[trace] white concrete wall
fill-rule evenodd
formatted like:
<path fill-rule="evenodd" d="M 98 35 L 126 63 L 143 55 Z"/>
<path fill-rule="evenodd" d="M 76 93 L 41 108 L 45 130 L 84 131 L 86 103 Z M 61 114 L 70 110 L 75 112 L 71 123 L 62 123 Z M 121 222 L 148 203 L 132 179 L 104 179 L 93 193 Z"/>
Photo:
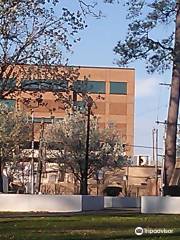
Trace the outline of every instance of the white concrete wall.
<path fill-rule="evenodd" d="M 0 194 L 0 211 L 21 212 L 27 212 L 31 211 L 36 212 L 76 212 L 82 211 L 82 197 L 79 195 L 60 196 L 58 195 L 39 195 L 17 194 Z"/>
<path fill-rule="evenodd" d="M 130 197 L 112 197 L 106 196 L 108 197 L 104 197 L 104 207 L 107 208 L 140 208 L 140 198 Z"/>
<path fill-rule="evenodd" d="M 104 209 L 104 197 L 102 196 L 94 196 L 88 195 L 90 196 L 82 196 L 82 209 L 83 211 L 96 210 L 100 210 Z"/>
<path fill-rule="evenodd" d="M 167 196 L 163 197 L 159 196 L 144 196 L 142 197 L 141 198 L 141 213 L 155 213 L 172 214 L 180 214 L 180 197 L 173 197 Z"/>
<path fill-rule="evenodd" d="M 77 212 L 91 210 L 100 210 L 104 209 L 104 197 L 102 196 L 93 196 L 71 195 L 41 195 L 19 194 L 0 194 L 0 211 L 21 212 L 31 212 L 29 211 L 36 212 Z"/>

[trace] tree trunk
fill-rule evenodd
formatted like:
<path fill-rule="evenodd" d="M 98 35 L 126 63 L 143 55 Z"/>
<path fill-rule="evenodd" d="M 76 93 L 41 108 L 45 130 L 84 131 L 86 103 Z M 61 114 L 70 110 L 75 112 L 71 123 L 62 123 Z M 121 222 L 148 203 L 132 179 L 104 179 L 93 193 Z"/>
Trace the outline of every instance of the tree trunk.
<path fill-rule="evenodd" d="M 173 173 L 176 161 L 176 140 L 177 130 L 178 112 L 179 108 L 180 92 L 180 1 L 178 0 L 177 1 L 177 5 L 176 24 L 175 37 L 174 56 L 173 67 L 172 78 L 171 89 L 169 105 L 167 123 L 167 128 L 165 144 L 165 152 L 164 177 L 164 182 L 165 186 L 168 186 Z"/>
<path fill-rule="evenodd" d="M 87 179 L 85 175 L 83 175 L 82 177 L 81 175 L 80 188 L 80 194 L 83 195 L 88 195 L 88 188 Z"/>

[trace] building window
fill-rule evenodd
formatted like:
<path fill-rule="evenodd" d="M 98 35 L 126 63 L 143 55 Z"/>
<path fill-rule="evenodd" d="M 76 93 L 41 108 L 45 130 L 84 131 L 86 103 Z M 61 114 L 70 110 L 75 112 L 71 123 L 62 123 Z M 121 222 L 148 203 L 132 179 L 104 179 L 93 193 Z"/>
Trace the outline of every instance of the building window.
<path fill-rule="evenodd" d="M 104 94 L 105 92 L 106 83 L 103 81 L 86 81 L 78 80 L 74 82 L 73 89 L 76 92 L 84 92 L 100 94 Z"/>
<path fill-rule="evenodd" d="M 91 93 L 100 93 L 104 94 L 105 92 L 105 82 L 99 81 L 88 81 L 88 92 Z"/>
<path fill-rule="evenodd" d="M 111 94 L 126 95 L 127 93 L 127 82 L 110 82 L 110 94 Z"/>
<path fill-rule="evenodd" d="M 49 118 L 43 117 L 34 117 L 33 120 L 34 123 L 43 123 L 41 122 L 46 123 L 50 123 L 59 122 L 63 120 L 63 118 L 54 118 L 56 117 L 52 118 L 54 117 Z M 32 122 L 32 118 L 29 117 L 28 121 L 29 119 L 29 122 Z"/>
<path fill-rule="evenodd" d="M 75 101 L 74 104 L 74 109 L 78 110 L 79 111 L 83 111 L 83 113 L 86 109 L 86 103 L 83 101 Z"/>
<path fill-rule="evenodd" d="M 16 79 L 12 78 L 8 78 L 10 79 L 1 79 L 0 84 L 0 90 L 10 90 L 15 89 L 16 85 Z"/>
<path fill-rule="evenodd" d="M 0 103 L 4 105 L 8 108 L 14 108 L 16 103 L 16 100 L 12 99 L 0 99 Z"/>
<path fill-rule="evenodd" d="M 41 91 L 39 90 L 48 91 L 53 91 L 51 92 L 57 91 L 61 92 L 66 91 L 68 86 L 68 82 L 65 80 L 56 80 L 50 79 L 52 80 L 43 79 L 40 79 L 36 80 L 23 80 L 21 86 L 23 90 L 30 91 Z"/>
<path fill-rule="evenodd" d="M 52 123 L 53 119 L 51 118 L 34 118 L 33 121 L 35 123 L 43 123 L 41 122 L 46 123 Z"/>
<path fill-rule="evenodd" d="M 30 141 L 28 141 L 24 143 L 24 149 L 32 149 L 32 142 Z M 38 141 L 34 141 L 34 149 L 38 150 L 39 148 L 39 142 Z"/>

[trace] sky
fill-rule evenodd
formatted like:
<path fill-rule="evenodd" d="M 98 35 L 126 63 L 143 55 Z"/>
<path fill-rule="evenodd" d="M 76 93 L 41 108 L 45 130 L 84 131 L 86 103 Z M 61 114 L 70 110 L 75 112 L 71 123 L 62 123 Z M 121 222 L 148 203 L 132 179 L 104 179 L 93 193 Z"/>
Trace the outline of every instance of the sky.
<path fill-rule="evenodd" d="M 113 49 L 119 40 L 123 40 L 127 32 L 126 10 L 122 5 L 112 4 L 103 4 L 99 6 L 105 16 L 99 20 L 91 17 L 86 18 L 88 28 L 80 33 L 81 41 L 73 47 L 73 53 L 69 58 L 69 64 L 72 65 L 99 66 L 118 67 L 114 63 L 117 56 L 113 53 Z M 171 72 L 169 71 L 162 75 L 156 73 L 151 75 L 147 74 L 144 63 L 140 61 L 131 64 L 130 67 L 135 68 L 136 73 L 135 84 L 136 88 L 135 101 L 135 137 L 134 145 L 137 146 L 141 145 L 149 147 L 152 147 L 152 128 L 158 128 L 159 134 L 159 148 L 164 148 L 163 142 L 164 126 L 163 124 L 156 124 L 156 121 L 165 121 L 167 117 L 167 113 L 169 94 L 170 89 L 166 86 L 159 85 L 159 83 L 170 83 L 171 77 Z M 152 149 L 146 148 L 134 147 L 134 153 L 137 154 L 152 155 Z M 159 155 L 163 154 L 163 150 L 159 150 Z M 66 1 L 66 3 L 71 5 L 72 1 Z M 158 34 L 163 34 L 158 32 L 157 36 L 158 38 Z"/>

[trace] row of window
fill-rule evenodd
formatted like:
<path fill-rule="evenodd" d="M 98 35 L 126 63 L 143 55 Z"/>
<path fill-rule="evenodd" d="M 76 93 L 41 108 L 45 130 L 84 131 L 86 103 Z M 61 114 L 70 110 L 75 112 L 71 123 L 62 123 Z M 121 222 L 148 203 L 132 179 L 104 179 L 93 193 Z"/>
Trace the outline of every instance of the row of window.
<path fill-rule="evenodd" d="M 101 81 L 88 81 L 76 80 L 78 81 L 74 82 L 73 90 L 76 92 L 82 92 L 95 93 L 104 94 L 106 91 L 105 87 L 105 82 Z"/>
<path fill-rule="evenodd" d="M 46 91 L 64 91 L 66 90 L 68 86 L 68 82 L 65 80 L 52 80 L 41 79 L 37 80 L 26 80 L 22 81 L 22 85 L 21 86 L 23 90 L 32 91 L 37 91 L 41 90 Z"/>
<path fill-rule="evenodd" d="M 51 117 L 52 118 L 44 117 L 34 117 L 33 119 L 29 118 L 29 122 L 38 123 L 51 123 L 58 122 L 62 120 L 63 120 L 63 118 L 59 118 Z"/>
<path fill-rule="evenodd" d="M 16 79 L 12 78 L 8 78 L 10 79 L 3 79 L 3 82 L 1 79 L 0 84 L 0 89 L 7 90 L 15 88 L 16 84 Z"/>
<path fill-rule="evenodd" d="M 73 90 L 77 92 L 83 92 L 94 93 L 105 94 L 106 92 L 106 82 L 102 81 L 85 81 L 79 80 L 74 83 Z M 126 95 L 127 93 L 127 82 L 110 82 L 110 94 Z"/>
<path fill-rule="evenodd" d="M 55 91 L 64 91 L 66 90 L 68 86 L 68 82 L 65 80 L 57 81 L 59 80 L 24 80 L 22 83 L 22 88 L 25 90 L 33 90 Z M 102 81 L 86 81 L 79 80 L 75 81 L 72 87 L 72 90 L 76 92 L 85 92 L 92 93 L 105 94 L 106 92 L 106 82 Z M 127 83 L 125 82 L 110 82 L 110 94 L 119 94 L 126 95 L 127 93 Z"/>
<path fill-rule="evenodd" d="M 12 99 L 0 99 L 0 103 L 4 104 L 6 107 L 10 108 L 14 108 L 16 103 L 16 100 Z"/>
<path fill-rule="evenodd" d="M 55 79 L 49 80 L 43 79 L 40 79 L 36 80 L 23 80 L 21 84 L 22 89 L 28 91 L 40 91 L 38 90 L 47 91 L 57 91 L 62 92 L 66 90 L 68 86 L 68 81 L 66 80 L 53 80 Z M 75 81 L 72 87 L 72 90 L 76 92 L 84 92 L 100 94 L 105 94 L 106 92 L 106 82 L 104 81 L 86 81 L 79 80 Z M 127 82 L 110 82 L 110 94 L 126 95 L 127 93 Z M 0 81 L 0 89 L 3 88 L 6 90 L 15 87 L 16 81 L 15 83 L 15 79 L 9 79 L 7 83 L 6 83 L 4 88 L 2 81 L 1 83 Z"/>

